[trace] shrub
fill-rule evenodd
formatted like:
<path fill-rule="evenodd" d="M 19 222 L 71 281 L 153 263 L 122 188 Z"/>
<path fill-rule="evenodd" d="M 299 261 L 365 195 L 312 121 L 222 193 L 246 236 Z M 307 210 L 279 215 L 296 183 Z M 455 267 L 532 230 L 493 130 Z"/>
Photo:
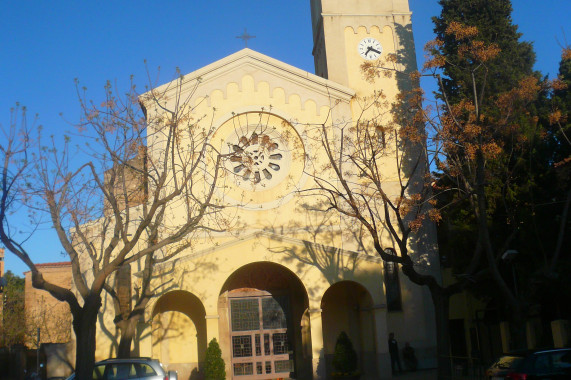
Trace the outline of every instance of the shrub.
<path fill-rule="evenodd" d="M 221 349 L 215 337 L 210 342 L 206 351 L 204 367 L 205 376 L 205 380 L 224 380 L 226 377 L 225 364 L 222 358 L 221 353 Z"/>
<path fill-rule="evenodd" d="M 335 371 L 334 375 L 351 375 L 357 373 L 357 354 L 353 348 L 352 342 L 344 331 L 340 333 L 340 334 L 336 342 L 334 357 L 332 363 L 333 367 Z"/>

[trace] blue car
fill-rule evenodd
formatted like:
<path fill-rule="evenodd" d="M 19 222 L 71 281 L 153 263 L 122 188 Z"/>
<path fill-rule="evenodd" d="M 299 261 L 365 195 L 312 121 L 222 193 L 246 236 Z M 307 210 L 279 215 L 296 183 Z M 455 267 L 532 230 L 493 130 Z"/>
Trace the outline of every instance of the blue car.
<path fill-rule="evenodd" d="M 529 380 L 550 379 L 554 380 L 559 379 L 571 379 L 571 348 L 565 348 L 563 349 L 555 349 L 533 350 L 522 351 L 505 354 L 496 361 L 486 372 L 486 379 L 493 380 Z"/>

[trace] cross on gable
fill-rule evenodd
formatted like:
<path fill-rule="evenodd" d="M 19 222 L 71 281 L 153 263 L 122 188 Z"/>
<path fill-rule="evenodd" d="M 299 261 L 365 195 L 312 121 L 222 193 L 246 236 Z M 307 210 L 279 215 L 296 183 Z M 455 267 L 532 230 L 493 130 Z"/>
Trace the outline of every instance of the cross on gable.
<path fill-rule="evenodd" d="M 256 37 L 257 36 L 250 35 L 247 33 L 247 29 L 245 27 L 243 35 L 237 36 L 235 37 L 241 39 L 244 41 L 245 45 L 246 49 L 247 48 L 248 40 Z"/>

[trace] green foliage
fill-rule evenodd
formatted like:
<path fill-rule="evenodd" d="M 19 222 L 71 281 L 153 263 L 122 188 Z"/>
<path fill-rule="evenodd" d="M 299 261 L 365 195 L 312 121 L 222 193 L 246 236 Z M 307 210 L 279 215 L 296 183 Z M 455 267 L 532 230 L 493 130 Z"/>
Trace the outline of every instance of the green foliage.
<path fill-rule="evenodd" d="M 6 287 L 8 292 L 22 292 L 24 291 L 25 283 L 25 279 L 15 275 L 9 270 L 5 273 L 4 278 L 6 279 L 7 285 Z"/>
<path fill-rule="evenodd" d="M 521 36 L 511 18 L 512 8 L 510 0 L 439 0 L 442 10 L 440 16 L 433 18 L 437 38 L 442 42 L 438 46 L 439 53 L 444 59 L 443 71 L 444 75 L 442 93 L 437 95 L 443 99 L 445 93 L 452 107 L 464 101 L 473 104 L 480 101 L 479 115 L 474 121 L 482 130 L 483 142 L 500 147 L 493 159 L 488 156 L 486 162 L 485 195 L 489 226 L 494 246 L 500 246 L 521 220 L 518 212 L 529 204 L 528 193 L 537 186 L 534 178 L 530 176 L 530 158 L 532 143 L 539 140 L 539 133 L 533 120 L 534 108 L 530 107 L 529 112 L 510 116 L 510 126 L 502 125 L 502 116 L 507 112 L 500 105 L 500 99 L 513 99 L 507 94 L 521 87 L 520 81 L 525 77 L 533 75 L 534 53 L 530 43 L 520 41 Z M 444 173 L 439 183 L 445 187 L 462 187 L 464 192 L 458 193 L 450 192 L 442 194 L 439 200 L 441 205 L 454 205 L 444 209 L 442 215 L 447 224 L 439 229 L 439 244 L 441 254 L 447 257 L 455 273 L 462 273 L 470 261 L 478 235 L 474 199 L 470 197 L 475 187 L 475 173 L 474 162 L 466 151 L 460 151 L 455 159 L 462 163 L 456 169 L 461 170 L 469 186 L 463 185 L 453 173 L 448 179 Z M 466 45 L 466 38 L 460 38 L 449 30 L 453 22 L 477 28 L 477 33 L 467 39 L 499 48 L 499 52 L 492 59 L 480 61 L 468 58 L 463 52 Z M 486 150 L 481 144 L 479 149 Z M 516 125 L 517 129 L 510 129 Z"/>
<path fill-rule="evenodd" d="M 513 248 L 520 253 L 513 263 L 497 262 L 499 272 L 514 295 L 525 302 L 527 313 L 541 313 L 545 320 L 571 317 L 571 298 L 565 290 L 571 288 L 568 273 L 571 259 L 564 249 L 556 261 L 557 244 L 566 247 L 570 245 L 571 223 L 569 216 L 565 225 L 564 205 L 571 194 L 571 128 L 569 113 L 571 109 L 571 54 L 565 48 L 560 65 L 559 80 L 554 81 L 552 91 L 547 87 L 548 81 L 544 79 L 540 90 L 525 107 L 519 107 L 510 95 L 526 89 L 519 81 L 528 76 L 540 77 L 532 69 L 535 57 L 530 43 L 520 41 L 521 36 L 511 18 L 512 7 L 510 0 L 438 0 L 442 6 L 442 15 L 433 19 L 439 42 L 435 46 L 442 58 L 443 90 L 453 107 L 465 101 L 475 103 L 475 93 L 481 106 L 474 123 L 484 131 L 478 136 L 490 137 L 501 150 L 492 158 L 488 157 L 483 165 L 487 232 L 496 255 Z M 444 221 L 438 228 L 439 250 L 455 273 L 465 273 L 480 237 L 474 197 L 475 186 L 473 161 L 465 159 L 466 154 L 458 148 L 459 171 L 470 186 L 466 186 L 454 176 L 441 171 L 439 185 L 445 188 L 460 188 L 464 191 L 443 193 L 439 198 L 440 205 L 447 205 L 442 214 Z M 483 63 L 462 56 L 462 47 L 455 35 L 447 32 L 453 21 L 478 28 L 478 33 L 471 39 L 498 46 L 499 52 L 494 58 Z M 487 300 L 504 297 L 490 277 L 482 277 L 472 289 L 476 295 Z M 505 99 L 514 103 L 510 122 L 505 129 L 501 124 L 502 103 Z M 513 311 L 506 310 L 502 318 L 513 316 Z M 484 260 L 480 260 L 480 268 L 490 265 Z M 498 300 L 500 305 L 506 305 L 505 299 Z"/>
<path fill-rule="evenodd" d="M 487 103 L 491 103 L 491 99 L 487 94 L 493 95 L 508 91 L 517 86 L 519 82 L 524 76 L 532 75 L 535 56 L 531 43 L 520 41 L 521 34 L 517 30 L 517 25 L 513 25 L 511 17 L 512 9 L 511 0 L 440 0 L 439 4 L 443 7 L 439 17 L 432 18 L 435 25 L 434 30 L 438 39 L 444 42 L 441 51 L 446 58 L 444 86 L 447 96 L 454 103 L 463 98 L 471 98 L 473 94 L 472 85 L 472 79 L 469 71 L 465 70 L 464 62 L 458 53 L 459 43 L 451 36 L 445 33 L 451 22 L 457 22 L 478 28 L 477 40 L 489 44 L 496 44 L 500 50 L 499 55 L 491 62 L 476 71 L 476 82 L 481 83 L 486 77 L 486 86 L 482 97 L 490 99 Z M 473 70 L 480 62 L 471 62 Z"/>
<path fill-rule="evenodd" d="M 213 338 L 210 342 L 206 351 L 204 366 L 205 376 L 205 380 L 223 380 L 226 378 L 225 365 L 222 355 L 221 350 L 216 338 Z"/>
<path fill-rule="evenodd" d="M 14 275 L 11 271 L 7 271 L 4 277 L 6 281 L 6 286 L 0 296 L 3 303 L 3 322 L 1 325 L 0 336 L 3 340 L 3 346 L 7 347 L 18 344 L 24 344 L 26 331 L 24 322 L 25 318 L 25 312 L 24 307 L 25 303 L 24 298 L 25 279 Z"/>
<path fill-rule="evenodd" d="M 357 373 L 357 355 L 354 349 L 351 341 L 347 334 L 343 331 L 340 334 L 336 342 L 334 355 L 332 364 L 335 371 L 333 375 L 342 376 L 351 375 Z"/>

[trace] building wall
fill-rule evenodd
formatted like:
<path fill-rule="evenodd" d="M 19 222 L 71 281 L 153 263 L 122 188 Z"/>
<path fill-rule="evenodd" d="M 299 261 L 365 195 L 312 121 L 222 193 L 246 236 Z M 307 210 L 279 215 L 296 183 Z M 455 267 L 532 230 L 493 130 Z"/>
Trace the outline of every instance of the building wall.
<path fill-rule="evenodd" d="M 31 271 L 25 272 L 25 298 L 26 320 L 27 329 L 30 333 L 27 345 L 30 347 L 36 347 L 35 331 L 40 328 L 40 343 L 67 343 L 70 341 L 71 327 L 71 314 L 67 303 L 59 301 L 53 297 L 46 291 L 34 288 L 32 284 Z M 71 265 L 68 261 L 63 263 L 38 264 L 37 267 L 47 281 L 70 290 L 72 281 Z"/>
<path fill-rule="evenodd" d="M 226 224 L 222 232 L 197 233 L 192 236 L 192 245 L 173 260 L 154 267 L 152 287 L 158 294 L 147 307 L 139 325 L 132 351 L 142 356 L 155 356 L 184 378 L 199 370 L 206 344 L 215 337 L 220 343 L 229 379 L 232 373 L 232 362 L 229 300 L 235 292 L 285 293 L 292 297 L 292 333 L 298 378 L 326 378 L 331 371 L 330 361 L 338 333 L 347 331 L 361 357 L 361 369 L 367 378 L 390 378 L 390 365 L 387 340 L 389 332 L 394 332 L 402 345 L 408 340 L 415 348 L 422 367 L 430 367 L 436 364 L 436 339 L 434 329 L 434 313 L 428 292 L 400 276 L 403 310 L 388 312 L 383 279 L 383 265 L 369 238 L 352 219 L 336 214 L 318 212 L 320 198 L 305 196 L 318 186 L 313 176 L 335 180 L 320 140 L 323 126 L 330 133 L 334 150 L 340 148 L 341 132 L 352 133 L 363 121 L 370 120 L 380 124 L 391 123 L 388 108 L 399 92 L 410 87 L 412 83 L 392 75 L 371 84 L 363 76 L 357 46 L 364 37 L 372 37 L 382 42 L 384 55 L 409 49 L 408 60 L 397 62 L 401 70 L 415 69 L 408 1 L 361 1 L 350 6 L 345 1 L 311 1 L 316 44 L 316 70 L 324 79 L 247 49 L 241 51 L 187 75 L 178 83 L 170 83 L 156 89 L 153 93 L 166 95 L 159 106 L 142 96 L 148 123 L 148 162 L 159 162 L 165 150 L 163 107 L 175 109 L 177 100 L 189 97 L 189 129 L 215 132 L 209 142 L 219 152 L 228 156 L 258 143 L 258 138 L 278 145 L 281 156 L 275 163 L 280 167 L 257 183 L 247 181 L 238 160 L 229 160 L 219 181 L 214 203 L 227 207 L 216 216 Z M 104 296 L 97 337 L 96 359 L 115 356 L 119 335 L 113 323 L 113 308 L 110 296 Z M 434 227 L 426 226 L 417 234 L 420 238 L 409 247 L 422 272 L 438 276 Z M 397 197 L 400 191 L 394 155 L 389 154 L 378 162 L 384 173 L 383 186 L 389 197 Z M 175 223 L 185 218 L 184 200 L 172 207 L 165 223 Z M 366 97 L 383 90 L 384 110 L 365 107 Z M 203 176 L 197 175 L 195 186 L 207 185 L 206 176 L 213 171 L 213 164 L 205 159 Z M 140 262 L 132 265 L 132 295 L 136 296 L 140 280 L 137 274 Z M 344 168 L 349 178 L 358 183 L 357 171 L 348 164 Z M 389 232 L 381 235 L 382 246 L 393 246 Z M 88 270 L 89 263 L 84 257 L 82 264 Z"/>

